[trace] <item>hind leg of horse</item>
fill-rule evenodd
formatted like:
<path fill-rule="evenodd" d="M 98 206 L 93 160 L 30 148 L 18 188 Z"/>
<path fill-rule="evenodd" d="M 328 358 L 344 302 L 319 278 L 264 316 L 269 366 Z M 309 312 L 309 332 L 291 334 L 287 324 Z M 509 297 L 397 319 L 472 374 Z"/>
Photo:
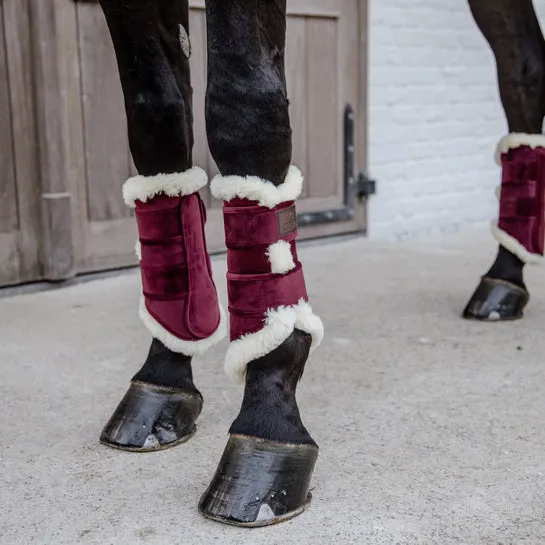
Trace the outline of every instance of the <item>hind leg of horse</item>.
<path fill-rule="evenodd" d="M 123 187 L 124 200 L 135 212 L 138 229 L 137 253 L 140 259 L 142 290 L 139 315 L 153 338 L 145 363 L 133 378 L 127 392 L 102 432 L 101 441 L 108 446 L 139 452 L 159 450 L 179 444 L 191 437 L 202 406 L 202 396 L 194 385 L 191 364 L 192 356 L 200 354 L 222 336 L 223 326 L 203 233 L 205 211 L 197 191 L 208 182 L 205 172 L 192 166 L 193 125 L 189 59 L 188 0 L 101 0 L 115 50 L 125 102 L 130 148 L 139 175 L 127 181 Z"/>
<path fill-rule="evenodd" d="M 311 350 L 319 344 L 323 333 L 322 323 L 308 304 L 302 266 L 297 257 L 295 200 L 301 192 L 302 174 L 291 162 L 292 144 L 284 68 L 286 17 L 286 0 L 207 0 L 207 10 L 209 75 L 206 102 L 207 133 L 211 152 L 222 174 L 211 182 L 212 195 L 224 201 L 223 207 L 228 269 L 228 285 L 231 341 L 224 365 L 229 376 L 245 385 L 240 412 L 230 427 L 230 437 L 215 475 L 199 506 L 202 514 L 217 521 L 241 526 L 263 526 L 291 518 L 305 509 L 310 499 L 309 488 L 318 448 L 302 422 L 296 399 L 296 389 Z"/>
<path fill-rule="evenodd" d="M 509 134 L 500 141 L 496 156 L 497 161 L 503 168 L 500 194 L 499 219 L 492 227 L 493 234 L 499 245 L 497 256 L 491 268 L 487 271 L 463 312 L 465 318 L 483 320 L 508 320 L 520 318 L 529 299 L 523 276 L 524 264 L 540 261 L 543 253 L 545 168 L 545 138 L 542 134 L 542 126 L 545 113 L 545 44 L 531 0 L 468 0 L 475 20 L 491 47 L 496 59 L 500 94 L 507 121 Z"/>

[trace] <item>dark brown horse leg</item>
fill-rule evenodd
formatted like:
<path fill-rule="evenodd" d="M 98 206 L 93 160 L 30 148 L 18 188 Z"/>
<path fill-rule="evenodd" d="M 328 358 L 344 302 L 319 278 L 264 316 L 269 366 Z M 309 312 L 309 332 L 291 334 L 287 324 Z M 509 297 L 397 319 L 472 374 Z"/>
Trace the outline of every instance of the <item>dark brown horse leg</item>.
<path fill-rule="evenodd" d="M 496 59 L 500 94 L 508 123 L 509 135 L 501 141 L 498 147 L 497 159 L 502 165 L 502 180 L 499 223 L 493 225 L 493 234 L 500 244 L 496 259 L 490 270 L 485 274 L 463 313 L 465 318 L 484 320 L 504 320 L 520 318 L 529 298 L 523 279 L 523 268 L 526 263 L 538 261 L 543 253 L 543 214 L 545 138 L 541 135 L 545 108 L 545 44 L 531 0 L 468 0 L 475 20 L 491 47 Z"/>
<path fill-rule="evenodd" d="M 216 473 L 199 506 L 205 516 L 224 523 L 246 526 L 263 526 L 291 518 L 301 512 L 310 500 L 309 485 L 319 449 L 302 423 L 296 400 L 296 388 L 311 349 L 318 345 L 323 333 L 322 325 L 308 304 L 302 268 L 296 253 L 295 201 L 301 191 L 302 177 L 296 167 L 290 166 L 292 146 L 284 67 L 286 19 L 286 0 L 207 0 L 208 51 L 208 84 L 206 102 L 207 133 L 211 152 L 222 174 L 211 182 L 212 194 L 224 201 L 224 218 L 228 266 L 228 283 L 231 343 L 226 356 L 225 369 L 231 377 L 245 384 L 244 396 L 239 414 L 230 428 L 230 437 Z"/>
<path fill-rule="evenodd" d="M 133 378 L 129 389 L 101 434 L 101 441 L 112 447 L 141 452 L 165 449 L 187 440 L 195 430 L 195 422 L 202 408 L 202 397 L 194 385 L 191 366 L 191 356 L 198 354 L 221 337 L 220 314 L 203 233 L 204 209 L 196 191 L 208 181 L 204 171 L 192 167 L 193 123 L 189 61 L 188 0 L 101 0 L 115 49 L 125 102 L 131 151 L 139 175 L 124 183 L 123 192 L 126 203 L 135 209 L 139 235 L 139 249 L 143 287 L 140 316 L 154 338 L 144 365 Z"/>

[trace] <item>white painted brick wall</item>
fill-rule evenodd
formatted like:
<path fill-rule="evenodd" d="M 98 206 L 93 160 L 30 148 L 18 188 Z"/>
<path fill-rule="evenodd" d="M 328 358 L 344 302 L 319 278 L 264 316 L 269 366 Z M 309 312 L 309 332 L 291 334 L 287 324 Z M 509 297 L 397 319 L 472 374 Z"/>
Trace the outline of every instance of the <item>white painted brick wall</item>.
<path fill-rule="evenodd" d="M 456 230 L 464 226 L 489 223 L 498 213 L 494 190 L 499 181 L 499 170 L 492 161 L 497 140 L 506 133 L 506 124 L 497 89 L 495 64 L 492 53 L 473 20 L 466 0 L 370 0 L 369 111 L 368 172 L 378 183 L 378 192 L 370 201 L 369 235 L 373 238 L 400 238 L 415 237 L 435 232 Z M 534 0 L 540 15 L 545 15 L 545 0 Z"/>

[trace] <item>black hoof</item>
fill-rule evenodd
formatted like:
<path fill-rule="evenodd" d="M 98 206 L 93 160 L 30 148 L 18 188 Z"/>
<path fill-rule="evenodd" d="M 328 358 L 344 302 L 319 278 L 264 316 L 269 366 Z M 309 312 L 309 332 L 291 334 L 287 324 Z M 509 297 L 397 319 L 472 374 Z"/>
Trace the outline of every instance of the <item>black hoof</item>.
<path fill-rule="evenodd" d="M 197 393 L 188 393 L 174 388 L 170 388 L 134 381 L 130 386 L 127 392 L 102 432 L 100 439 L 101 443 L 114 448 L 137 452 L 148 452 L 161 450 L 175 446 L 188 440 L 196 431 L 195 423 L 202 409 L 202 397 Z"/>
<path fill-rule="evenodd" d="M 523 314 L 523 310 L 529 300 L 529 295 L 526 290 L 509 282 L 502 280 L 487 277 L 483 277 L 480 283 L 463 312 L 463 318 L 468 319 L 487 321 L 497 321 L 514 320 L 522 318 Z"/>
<path fill-rule="evenodd" d="M 259 527 L 279 523 L 297 516 L 307 508 L 311 500 L 310 482 L 318 454 L 318 448 L 312 445 L 300 444 L 283 444 L 240 435 L 231 435 L 213 480 L 199 502 L 199 511 L 207 518 L 227 524 L 246 527 Z"/>

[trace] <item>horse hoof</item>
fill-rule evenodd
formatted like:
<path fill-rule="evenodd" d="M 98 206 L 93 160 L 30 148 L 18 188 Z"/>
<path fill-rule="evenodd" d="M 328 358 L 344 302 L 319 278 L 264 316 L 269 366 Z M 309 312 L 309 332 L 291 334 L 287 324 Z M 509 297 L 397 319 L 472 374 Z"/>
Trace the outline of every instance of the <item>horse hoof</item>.
<path fill-rule="evenodd" d="M 487 277 L 483 277 L 480 283 L 463 312 L 463 318 L 484 321 L 499 321 L 514 320 L 522 318 L 523 314 L 523 310 L 529 300 L 529 295 L 526 290 L 509 282 L 502 280 Z"/>
<path fill-rule="evenodd" d="M 318 447 L 311 445 L 277 443 L 240 435 L 231 435 L 224 452 L 213 480 L 199 501 L 199 510 L 202 515 L 217 522 L 244 527 L 260 527 L 279 523 L 290 519 L 302 513 L 309 505 L 312 497 L 309 490 L 312 475 L 318 454 Z"/>
<path fill-rule="evenodd" d="M 102 432 L 100 438 L 101 443 L 114 448 L 124 450 L 136 452 L 150 452 L 166 449 L 180 444 L 190 439 L 197 429 L 195 423 L 202 409 L 202 396 L 198 393 L 189 393 L 173 388 L 163 387 L 137 381 L 133 381 L 125 395 Z"/>

